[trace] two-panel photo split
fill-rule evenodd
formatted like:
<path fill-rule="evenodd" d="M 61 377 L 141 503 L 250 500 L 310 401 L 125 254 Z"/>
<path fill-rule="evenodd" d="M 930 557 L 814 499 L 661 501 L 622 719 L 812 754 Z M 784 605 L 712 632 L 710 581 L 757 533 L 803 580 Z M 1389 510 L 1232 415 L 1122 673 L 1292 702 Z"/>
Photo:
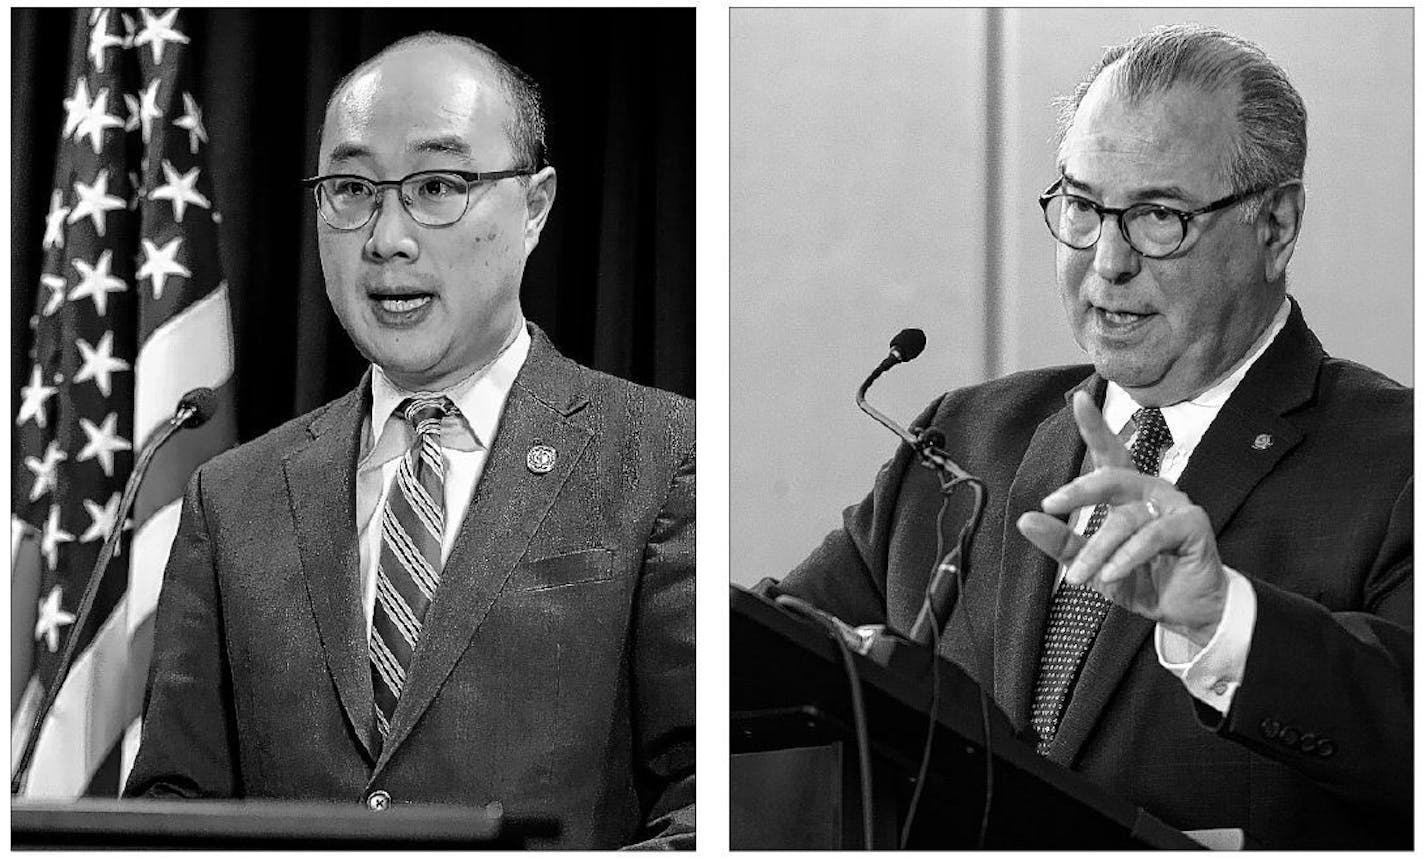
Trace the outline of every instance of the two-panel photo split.
<path fill-rule="evenodd" d="M 10 849 L 309 850 L 969 850 L 1412 850 L 1414 846 L 1414 7 L 756 6 L 722 2 L 656 6 L 11 8 Z"/>

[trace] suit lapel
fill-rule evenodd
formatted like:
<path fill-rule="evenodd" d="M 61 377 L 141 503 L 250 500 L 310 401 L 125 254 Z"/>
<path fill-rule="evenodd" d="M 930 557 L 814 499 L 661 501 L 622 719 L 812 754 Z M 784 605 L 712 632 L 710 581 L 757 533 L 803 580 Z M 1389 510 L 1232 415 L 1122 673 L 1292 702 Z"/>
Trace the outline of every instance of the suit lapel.
<path fill-rule="evenodd" d="M 302 567 L 324 657 L 348 721 L 371 759 L 375 759 L 372 733 L 372 693 L 367 635 L 362 603 L 356 527 L 354 482 L 360 435 L 369 405 L 369 373 L 358 388 L 319 414 L 309 425 L 310 443 L 285 457 L 283 467 L 295 523 Z"/>
<path fill-rule="evenodd" d="M 1291 315 L 1274 343 L 1264 352 L 1223 407 L 1199 445 L 1177 485 L 1207 512 L 1215 532 L 1219 535 L 1252 490 L 1287 452 L 1301 442 L 1303 432 L 1284 416 L 1313 397 L 1324 350 L 1305 324 L 1298 306 L 1293 303 Z"/>
<path fill-rule="evenodd" d="M 1030 699 L 1037 667 L 1048 602 L 1055 581 L 1056 563 L 1021 535 L 1016 524 L 1019 517 L 1029 510 L 1039 510 L 1043 497 L 1078 475 L 1086 448 L 1078 432 L 1070 407 L 1066 406 L 1038 425 L 1009 490 L 1005 514 L 996 623 L 994 696 L 1019 731 L 1028 725 Z M 1105 383 L 1094 374 L 1076 388 L 1090 391 L 1100 403 Z"/>
<path fill-rule="evenodd" d="M 581 384 L 583 369 L 558 354 L 541 331 L 531 325 L 535 342 L 506 402 L 496 438 L 428 614 L 378 767 L 384 764 L 418 721 L 471 641 L 519 560 L 524 556 L 532 538 L 582 458 L 594 434 L 581 419 L 589 400 Z M 553 447 L 557 457 L 550 472 L 535 473 L 526 460 L 534 445 Z"/>
<path fill-rule="evenodd" d="M 1302 432 L 1281 415 L 1311 398 L 1323 350 L 1305 324 L 1298 306 L 1294 302 L 1286 325 L 1253 366 L 1224 405 L 1198 445 L 1176 485 L 1206 512 L 1218 536 L 1248 495 L 1282 457 L 1302 439 Z M 1049 759 L 1070 766 L 1100 718 L 1102 712 L 1156 626 L 1152 622 L 1114 605 L 1091 647 L 1049 753 Z"/>

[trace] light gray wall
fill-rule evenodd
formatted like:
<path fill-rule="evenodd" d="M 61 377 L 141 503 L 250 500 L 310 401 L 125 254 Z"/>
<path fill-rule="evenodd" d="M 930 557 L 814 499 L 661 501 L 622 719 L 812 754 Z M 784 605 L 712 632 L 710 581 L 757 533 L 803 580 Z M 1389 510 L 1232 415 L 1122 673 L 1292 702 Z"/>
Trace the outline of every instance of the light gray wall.
<path fill-rule="evenodd" d="M 1259 42 L 1291 74 L 1311 113 L 1306 220 L 1289 276 L 1292 290 L 1329 352 L 1363 362 L 1412 385 L 1413 208 L 1412 9 L 1101 9 L 732 10 L 730 19 L 731 561 L 733 582 L 783 575 L 838 523 L 841 510 L 868 492 L 877 468 L 894 450 L 894 438 L 854 408 L 853 392 L 898 329 L 912 325 L 925 329 L 930 343 L 920 360 L 891 372 L 872 392 L 871 401 L 906 425 L 939 392 L 1019 369 L 1083 360 L 1064 323 L 1053 279 L 1053 248 L 1034 198 L 1054 177 L 1052 97 L 1067 91 L 1089 69 L 1103 48 L 1163 22 L 1192 21 L 1217 25 Z"/>

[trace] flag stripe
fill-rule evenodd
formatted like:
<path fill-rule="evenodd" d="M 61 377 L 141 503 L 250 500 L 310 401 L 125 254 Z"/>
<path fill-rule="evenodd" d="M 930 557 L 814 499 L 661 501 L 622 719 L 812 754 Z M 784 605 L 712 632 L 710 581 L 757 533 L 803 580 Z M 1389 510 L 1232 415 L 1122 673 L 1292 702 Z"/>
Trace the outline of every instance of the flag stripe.
<path fill-rule="evenodd" d="M 179 398 L 189 390 L 201 386 L 216 388 L 228 380 L 233 374 L 233 351 L 227 287 L 223 283 L 213 292 L 156 329 L 141 348 L 135 366 L 135 437 L 145 441 L 156 427 L 173 415 Z"/>
<path fill-rule="evenodd" d="M 100 628 L 89 647 L 76 658 L 70 676 L 61 689 L 49 717 L 43 726 L 26 786 L 25 797 L 68 798 L 81 795 L 132 719 L 139 715 L 129 694 L 130 672 L 128 657 L 127 613 L 122 598 L 120 604 Z M 21 746 L 27 722 L 12 727 L 12 749 L 16 749 L 14 734 L 18 733 Z"/>
<path fill-rule="evenodd" d="M 128 593 L 128 631 L 135 631 L 151 617 L 155 610 L 172 541 L 176 534 L 181 512 L 181 501 L 173 501 L 157 512 L 139 527 L 132 542 L 132 555 Z"/>
<path fill-rule="evenodd" d="M 11 713 L 15 713 L 33 670 L 36 644 L 34 635 L 43 571 L 38 535 L 27 523 L 12 516 L 11 616 L 12 620 L 11 675 Z"/>

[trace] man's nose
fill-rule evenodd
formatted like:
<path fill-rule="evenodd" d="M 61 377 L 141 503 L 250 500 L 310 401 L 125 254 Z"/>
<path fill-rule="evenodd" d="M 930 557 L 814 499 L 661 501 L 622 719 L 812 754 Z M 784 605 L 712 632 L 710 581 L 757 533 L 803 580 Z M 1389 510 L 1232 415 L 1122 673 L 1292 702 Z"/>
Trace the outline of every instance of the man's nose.
<path fill-rule="evenodd" d="M 386 262 L 398 259 L 413 261 L 418 257 L 419 251 L 416 235 L 419 225 L 412 219 L 399 198 L 400 189 L 388 187 L 379 190 L 377 199 L 373 202 L 376 207 L 370 236 L 364 246 L 365 254 L 374 262 Z"/>
<path fill-rule="evenodd" d="M 1125 283 L 1137 275 L 1141 266 L 1141 256 L 1128 242 L 1121 230 L 1118 216 L 1112 215 L 1104 218 L 1094 252 L 1094 272 L 1107 283 Z"/>

